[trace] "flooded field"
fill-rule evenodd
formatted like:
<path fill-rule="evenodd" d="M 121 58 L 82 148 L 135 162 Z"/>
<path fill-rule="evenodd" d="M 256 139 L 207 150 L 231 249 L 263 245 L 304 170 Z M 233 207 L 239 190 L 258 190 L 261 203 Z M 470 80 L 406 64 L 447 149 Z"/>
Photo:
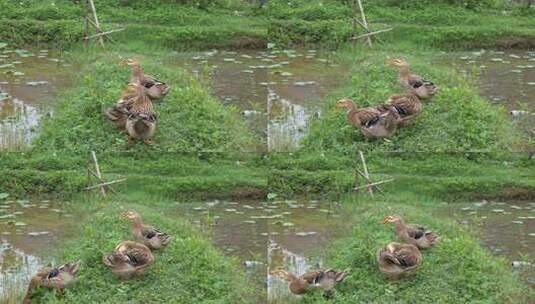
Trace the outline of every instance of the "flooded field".
<path fill-rule="evenodd" d="M 337 202 L 313 201 L 268 201 L 234 202 L 216 201 L 181 205 L 177 212 L 190 219 L 203 230 L 211 234 L 215 245 L 223 251 L 230 255 L 235 256 L 242 262 L 252 280 L 264 291 L 258 294 L 258 301 L 265 302 L 267 297 L 269 303 L 287 303 L 298 298 L 289 293 L 288 284 L 268 275 L 269 271 L 281 267 L 295 274 L 299 275 L 311 269 L 322 267 L 322 257 L 330 241 L 341 236 L 348 224 L 342 219 Z"/>
<path fill-rule="evenodd" d="M 30 140 L 36 135 L 40 117 L 51 114 L 54 96 L 63 88 L 69 85 L 73 75 L 66 71 L 70 64 L 64 63 L 59 52 L 44 50 L 32 50 L 12 49 L 8 47 L 0 48 L 0 150 L 11 149 L 17 149 L 29 144 Z"/>
<path fill-rule="evenodd" d="M 476 228 L 479 233 L 482 243 L 495 255 L 505 257 L 511 264 L 513 271 L 518 271 L 522 277 L 531 287 L 535 288 L 535 202 L 503 202 L 482 201 L 470 203 L 461 203 L 449 204 L 443 212 L 444 215 L 455 218 L 459 224 Z"/>
<path fill-rule="evenodd" d="M 72 222 L 72 215 L 63 211 L 68 203 L 64 202 L 56 202 L 45 200 L 0 200 L 0 303 L 18 303 L 15 299 L 20 297 L 24 292 L 30 278 L 45 263 L 49 263 L 55 246 L 65 235 L 63 229 L 67 223 Z"/>
<path fill-rule="evenodd" d="M 462 73 L 477 80 L 478 87 L 481 95 L 487 97 L 492 103 L 499 104 L 506 106 L 509 111 L 520 110 L 535 112 L 535 52 L 527 51 L 488 51 L 483 50 L 474 52 L 459 52 L 449 53 L 440 57 L 439 62 L 449 65 L 453 64 L 454 67 Z"/>
<path fill-rule="evenodd" d="M 310 121 L 321 116 L 323 98 L 349 79 L 348 70 L 337 62 L 335 53 L 301 49 L 297 50 L 233 51 L 211 51 L 195 53 L 178 53 L 170 63 L 179 67 L 183 67 L 206 80 L 213 93 L 223 104 L 236 106 L 252 130 L 263 139 L 268 151 L 290 151 L 298 147 L 299 140 L 306 135 Z M 40 117 L 51 114 L 56 93 L 69 85 L 75 73 L 68 63 L 64 62 L 59 53 L 46 50 L 21 50 L 4 47 L 0 52 L 0 149 L 16 149 L 26 145 L 37 133 Z M 457 52 L 440 55 L 436 60 L 439 64 L 452 65 L 459 71 L 476 80 L 481 93 L 493 103 L 506 106 L 523 131 L 531 138 L 535 135 L 535 52 L 523 51 L 482 51 L 473 52 Z"/>
<path fill-rule="evenodd" d="M 473 52 L 457 52 L 444 54 L 437 59 L 438 63 L 454 67 L 463 74 L 472 79 L 476 80 L 481 96 L 486 97 L 491 103 L 505 106 L 516 125 L 526 140 L 533 140 L 535 136 L 535 52 L 518 50 L 504 51 L 488 51 L 482 50 Z"/>
<path fill-rule="evenodd" d="M 307 133 L 309 121 L 315 117 L 319 117 L 322 106 L 322 98 L 337 87 L 347 79 L 347 69 L 342 68 L 334 59 L 334 53 L 321 53 L 314 50 L 268 50 L 264 51 L 242 51 L 238 52 L 222 51 L 212 51 L 193 54 L 180 54 L 175 63 L 199 75 L 207 74 L 213 94 L 219 98 L 224 104 L 237 106 L 252 129 L 265 140 L 269 151 L 288 151 L 296 148 L 300 139 Z"/>

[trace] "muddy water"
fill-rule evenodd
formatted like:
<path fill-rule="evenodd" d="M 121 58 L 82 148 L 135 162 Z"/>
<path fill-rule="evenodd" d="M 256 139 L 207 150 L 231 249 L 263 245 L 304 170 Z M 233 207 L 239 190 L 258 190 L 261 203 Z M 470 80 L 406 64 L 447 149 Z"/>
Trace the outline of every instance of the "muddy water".
<path fill-rule="evenodd" d="M 479 201 L 481 202 L 449 204 L 444 210 L 443 214 L 454 218 L 462 225 L 477 229 L 479 233 L 482 243 L 495 255 L 505 257 L 511 264 L 511 268 L 515 271 L 519 272 L 522 277 L 530 286 L 535 288 L 535 202 L 497 202 Z M 522 262 L 527 262 L 532 265 L 528 265 Z"/>
<path fill-rule="evenodd" d="M 24 50 L 5 47 L 0 50 L 0 150 L 9 149 L 17 149 L 29 144 L 30 140 L 35 136 L 40 118 L 51 113 L 53 102 L 53 97 L 60 90 L 70 83 L 72 76 L 66 73 L 69 66 L 60 58 L 61 54 L 46 50 Z"/>
<path fill-rule="evenodd" d="M 488 51 L 482 50 L 474 52 L 458 52 L 450 53 L 440 56 L 437 60 L 440 64 L 452 65 L 459 71 L 469 77 L 476 80 L 481 95 L 487 98 L 491 103 L 505 106 L 518 128 L 527 140 L 535 140 L 535 51 Z"/>
<path fill-rule="evenodd" d="M 50 261 L 50 255 L 54 247 L 64 235 L 63 227 L 72 220 L 72 216 L 63 210 L 68 203 L 55 202 L 46 200 L 30 200 L 4 201 L 0 200 L 0 303 L 17 303 L 17 299 L 23 294 L 29 279 L 46 261 Z"/>
<path fill-rule="evenodd" d="M 482 51 L 472 52 L 461 52 L 449 53 L 440 57 L 439 61 L 453 66 L 462 73 L 476 79 L 481 95 L 487 97 L 491 102 L 504 105 L 510 110 L 526 110 L 531 112 L 535 112 L 535 52 L 529 51 Z"/>
<path fill-rule="evenodd" d="M 340 237 L 346 228 L 338 209 L 338 203 L 321 201 L 287 201 L 266 201 L 236 202 L 216 201 L 181 205 L 177 212 L 190 219 L 203 230 L 211 233 L 214 244 L 224 252 L 238 258 L 243 264 L 250 278 L 263 292 L 258 294 L 258 302 L 262 303 L 269 299 L 269 303 L 287 303 L 297 298 L 289 293 L 287 284 L 268 275 L 269 270 L 274 270 L 280 267 L 299 275 L 311 269 L 323 267 L 321 257 L 325 252 L 327 244 L 335 238 Z"/>
<path fill-rule="evenodd" d="M 197 74 L 208 75 L 212 91 L 223 103 L 237 106 L 252 129 L 263 138 L 269 151 L 286 151 L 294 149 L 298 146 L 299 140 L 306 134 L 310 119 L 319 116 L 323 97 L 339 85 L 347 76 L 341 67 L 334 61 L 332 53 L 321 53 L 314 50 L 268 50 L 264 51 L 242 51 L 238 52 L 220 51 L 212 51 L 193 54 L 182 54 L 177 56 L 176 63 Z"/>

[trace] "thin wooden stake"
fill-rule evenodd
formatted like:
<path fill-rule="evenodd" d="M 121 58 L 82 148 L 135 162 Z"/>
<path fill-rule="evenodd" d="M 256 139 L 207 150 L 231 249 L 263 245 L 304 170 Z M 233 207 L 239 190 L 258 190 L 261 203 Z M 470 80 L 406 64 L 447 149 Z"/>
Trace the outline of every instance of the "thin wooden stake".
<path fill-rule="evenodd" d="M 387 32 L 393 30 L 393 28 L 389 28 L 387 29 L 381 30 L 361 35 L 354 37 L 349 38 L 353 40 L 354 40 L 366 37 L 369 39 L 370 36 L 385 32 Z"/>
<path fill-rule="evenodd" d="M 371 180 L 367 179 L 366 178 L 363 172 L 362 172 L 357 168 L 355 169 L 357 173 L 363 177 L 368 183 L 371 183 Z M 374 186 L 374 188 L 380 192 L 380 193 L 384 195 L 385 194 L 383 190 L 382 192 L 382 189 L 377 186 Z M 355 188 L 357 188 L 359 187 L 357 183 L 356 182 Z M 360 189 L 356 189 L 357 192 Z"/>
<path fill-rule="evenodd" d="M 117 32 L 125 30 L 125 28 L 120 28 L 118 29 L 112 30 L 105 32 L 103 32 L 96 34 L 84 37 L 85 40 L 89 40 L 89 39 L 101 36 L 105 36 L 107 37 L 105 38 L 111 39 L 111 37 L 108 37 L 107 35 L 111 33 Z"/>
<path fill-rule="evenodd" d="M 125 178 L 121 179 L 108 182 L 104 182 L 96 185 L 90 186 L 85 188 L 85 190 L 89 190 L 101 187 L 101 188 L 105 188 L 103 187 L 106 186 L 118 183 L 123 182 L 127 179 Z"/>
<path fill-rule="evenodd" d="M 99 178 L 97 174 L 97 173 L 92 170 L 88 168 L 88 174 L 90 174 L 97 178 L 101 183 L 105 183 L 105 181 L 104 180 Z M 106 188 L 112 192 L 116 195 L 118 196 L 119 195 L 116 190 L 112 187 L 108 185 L 107 186 Z"/>
<path fill-rule="evenodd" d="M 102 177 L 98 163 L 96 155 L 94 151 L 91 151 L 92 158 L 94 163 L 97 176 L 101 181 L 102 179 Z M 106 196 L 105 186 L 101 186 L 101 192 L 103 196 Z M 93 1 L 91 0 L 90 0 L 91 2 Z"/>
<path fill-rule="evenodd" d="M 97 12 L 96 14 L 96 9 L 93 0 L 89 0 L 90 6 L 93 14 L 94 20 L 96 27 L 97 30 L 100 34 L 102 31 L 99 22 Z M 104 42 L 102 36 L 99 36 L 98 39 L 99 42 L 102 47 L 104 47 Z"/>
<path fill-rule="evenodd" d="M 365 186 L 356 187 L 354 190 L 358 190 L 366 187 L 371 187 L 379 185 L 390 182 L 394 181 L 394 179 L 390 179 L 386 180 L 373 183 L 368 184 Z"/>
<path fill-rule="evenodd" d="M 366 184 L 368 184 L 370 179 L 368 169 L 362 151 L 359 151 L 359 155 L 362 163 L 363 165 L 364 173 L 366 181 L 367 181 Z M 366 187 L 367 190 L 372 198 L 374 197 L 373 193 L 373 189 L 370 187 Z"/>
<path fill-rule="evenodd" d="M 369 29 L 365 14 L 363 8 L 361 1 L 362 0 L 357 0 L 359 7 L 359 9 L 361 13 L 362 21 L 367 32 L 369 32 Z M 367 36 L 367 41 L 369 46 L 372 47 L 371 37 Z M 91 1 L 93 0 L 89 0 Z"/>

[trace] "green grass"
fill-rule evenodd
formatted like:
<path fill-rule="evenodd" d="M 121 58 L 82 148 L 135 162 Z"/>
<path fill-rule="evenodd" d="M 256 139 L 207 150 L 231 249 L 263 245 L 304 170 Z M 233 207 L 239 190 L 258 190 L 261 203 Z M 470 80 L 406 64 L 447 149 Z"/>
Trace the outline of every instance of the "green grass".
<path fill-rule="evenodd" d="M 523 303 L 533 298 L 506 267 L 504 261 L 491 256 L 478 245 L 475 237 L 449 220 L 436 220 L 432 217 L 442 202 L 487 197 L 534 199 L 534 160 L 519 152 L 522 146 L 503 109 L 491 106 L 479 96 L 470 80 L 462 79 L 448 68 L 429 64 L 439 49 L 507 46 L 516 43 L 521 46 L 533 45 L 532 14 L 494 3 L 492 8 L 483 8 L 473 1 L 455 1 L 456 5 L 403 1 L 399 8 L 387 0 L 364 5 L 373 30 L 393 26 L 394 30 L 381 36 L 383 43 L 376 43 L 373 51 L 346 45 L 352 31 L 349 21 L 350 10 L 339 1 L 293 1 L 273 0 L 262 10 L 238 1 L 187 1 L 157 1 L 148 6 L 142 1 L 96 1 L 104 30 L 125 26 L 126 30 L 113 35 L 119 45 L 108 44 L 108 51 L 82 50 L 78 43 L 83 36 L 82 10 L 71 1 L 0 1 L 0 41 L 18 45 L 42 43 L 70 50 L 70 62 L 79 63 L 81 75 L 73 88 L 61 94 L 52 117 L 44 122 L 42 133 L 31 149 L 22 153 L 0 153 L 0 188 L 14 197 L 57 195 L 74 198 L 75 214 L 82 215 L 77 236 L 66 242 L 56 255 L 58 262 L 81 258 L 84 266 L 79 281 L 62 299 L 47 290 L 37 293 L 37 301 L 45 303 L 68 302 L 149 302 L 244 303 L 252 299 L 242 273 L 231 259 L 223 257 L 173 209 L 176 202 L 195 199 L 238 197 L 258 197 L 264 199 L 267 191 L 283 196 L 308 195 L 343 196 L 345 212 L 355 225 L 349 236 L 332 245 L 328 266 L 351 269 L 351 275 L 339 288 L 333 303 L 369 302 L 440 302 Z M 351 71 L 352 79 L 326 99 L 322 118 L 314 123 L 302 149 L 292 154 L 259 155 L 258 142 L 231 107 L 223 107 L 207 92 L 206 84 L 173 65 L 171 51 L 219 47 L 262 47 L 269 41 L 279 45 L 311 45 L 340 48 L 337 60 Z M 360 133 L 347 125 L 344 113 L 332 107 L 340 97 L 353 97 L 361 107 L 384 102 L 389 95 L 399 91 L 395 70 L 383 64 L 388 55 L 408 58 L 415 70 L 436 82 L 441 90 L 413 125 L 398 132 L 390 141 L 364 141 Z M 155 105 L 159 117 L 154 146 L 126 145 L 124 136 L 102 117 L 102 110 L 115 102 L 129 77 L 129 70 L 118 66 L 118 56 L 139 56 L 147 72 L 172 84 L 172 90 L 164 102 Z M 127 224 L 117 218 L 123 207 L 136 209 L 149 221 L 176 236 L 169 248 L 156 254 L 156 262 L 143 279 L 120 284 L 100 263 L 102 253 L 110 251 L 118 241 L 129 237 Z M 386 281 L 377 271 L 374 259 L 376 249 L 393 239 L 391 228 L 376 224 L 389 211 L 405 215 L 409 221 L 427 224 L 441 234 L 444 239 L 438 247 L 425 253 L 424 264 L 415 277 L 396 283 Z M 127 181 L 115 187 L 122 195 L 104 200 L 78 195 L 87 184 L 86 167 L 91 149 L 96 151 L 106 181 L 126 176 Z M 383 187 L 386 195 L 373 200 L 353 196 L 357 150 L 364 151 L 374 181 L 391 177 L 396 181 Z M 310 296 L 304 302 L 323 302 L 320 296 Z"/>
<path fill-rule="evenodd" d="M 350 19 L 353 11 L 345 1 L 335 0 L 294 1 L 272 0 L 262 9 L 245 1 L 192 1 L 188 2 L 162 1 L 148 7 L 141 2 L 109 1 L 96 1 L 102 27 L 106 30 L 125 27 L 125 31 L 113 34 L 116 39 L 122 43 L 140 40 L 155 47 L 185 50 L 213 48 L 264 48 L 269 41 L 282 45 L 318 45 L 336 47 L 343 46 L 353 34 Z M 403 41 L 435 48 L 439 47 L 444 49 L 507 46 L 533 46 L 535 31 L 531 22 L 535 12 L 506 5 L 501 1 L 463 1 L 434 3 L 408 1 L 392 3 L 384 1 L 363 4 L 372 30 L 394 27 L 393 31 L 380 35 L 385 42 Z M 50 44 L 65 48 L 84 37 L 83 21 L 84 10 L 82 6 L 66 0 L 52 1 L 40 1 L 30 0 L 17 3 L 7 0 L 2 0 L 0 6 L 3 14 L 0 20 L 0 39 L 23 45 L 41 43 Z"/>
<path fill-rule="evenodd" d="M 52 291 L 41 289 L 33 294 L 33 303 L 110 303 L 129 302 L 135 299 L 136 303 L 166 302 L 171 303 L 249 303 L 253 290 L 246 284 L 244 273 L 238 269 L 237 261 L 222 255 L 206 240 L 206 236 L 199 233 L 174 210 L 176 205 L 169 201 L 156 199 L 152 196 L 146 195 L 142 197 L 131 197 L 118 200 L 106 200 L 79 197 L 70 211 L 80 217 L 75 227 L 67 227 L 76 238 L 63 243 L 57 254 L 57 261 L 81 260 L 82 264 L 77 282 L 69 288 L 63 297 L 59 297 Z M 142 277 L 123 282 L 117 279 L 102 262 L 102 255 L 112 251 L 121 240 L 131 239 L 131 224 L 120 218 L 120 213 L 132 209 L 138 211 L 143 217 L 145 221 L 172 235 L 174 239 L 164 250 L 154 251 L 155 263 L 148 268 Z"/>
<path fill-rule="evenodd" d="M 479 151 L 492 152 L 497 150 L 506 151 L 510 150 L 518 140 L 516 133 L 504 108 L 491 105 L 474 91 L 476 84 L 452 72 L 449 68 L 427 64 L 433 61 L 434 53 L 414 51 L 410 53 L 391 48 L 365 53 L 360 47 L 339 52 L 339 60 L 351 69 L 351 83 L 327 98 L 323 111 L 323 118 L 312 124 L 310 133 L 304 143 L 304 150 L 326 150 L 347 153 L 360 149 L 365 151 L 448 152 Z M 398 70 L 385 64 L 388 57 L 404 57 L 410 62 L 413 70 L 438 84 L 440 90 L 431 101 L 424 101 L 424 109 L 421 116 L 410 127 L 399 130 L 390 142 L 380 140 L 376 141 L 364 142 L 362 135 L 347 123 L 344 111 L 335 107 L 336 100 L 346 97 L 352 98 L 358 107 L 365 107 L 383 103 L 392 95 L 403 92 L 397 81 Z"/>
<path fill-rule="evenodd" d="M 348 236 L 332 244 L 330 252 L 327 259 L 330 267 L 350 270 L 350 274 L 337 288 L 337 294 L 333 300 L 327 301 L 316 295 L 306 299 L 306 303 L 479 303 L 527 303 L 535 300 L 535 293 L 526 286 L 518 284 L 518 278 L 509 269 L 506 260 L 491 256 L 489 252 L 481 248 L 473 232 L 460 226 L 452 220 L 437 219 L 436 207 L 441 201 L 432 199 L 422 200 L 420 196 L 410 190 L 372 200 L 365 196 L 358 197 L 350 196 L 344 199 L 344 208 L 352 217 L 353 229 Z M 437 246 L 423 252 L 423 264 L 415 275 L 398 281 L 390 281 L 378 271 L 375 256 L 377 249 L 396 239 L 391 225 L 384 225 L 379 224 L 383 217 L 392 214 L 402 215 L 409 223 L 420 223 L 440 234 L 441 239 Z"/>
<path fill-rule="evenodd" d="M 156 56 L 139 56 L 146 71 L 172 84 L 172 88 L 165 100 L 155 105 L 158 118 L 154 145 L 148 146 L 141 143 L 127 144 L 127 136 L 117 131 L 115 126 L 103 117 L 103 110 L 115 103 L 130 76 L 130 69 L 118 66 L 118 55 L 133 55 L 111 52 L 106 54 L 79 51 L 70 58 L 83 67 L 75 86 L 58 97 L 53 117 L 43 120 L 40 138 L 35 140 L 31 149 L 22 155 L 17 153 L 3 153 L 0 157 L 3 173 L 0 186 L 14 194 L 44 194 L 69 195 L 80 191 L 87 186 L 87 165 L 91 151 L 96 151 L 106 178 L 126 177 L 129 181 L 118 187 L 122 190 L 145 191 L 159 196 L 176 197 L 182 196 L 197 197 L 256 195 L 263 192 L 266 182 L 261 171 L 251 168 L 259 160 L 256 154 L 259 144 L 245 125 L 235 108 L 223 106 L 205 90 L 200 81 L 178 68 L 161 66 Z"/>

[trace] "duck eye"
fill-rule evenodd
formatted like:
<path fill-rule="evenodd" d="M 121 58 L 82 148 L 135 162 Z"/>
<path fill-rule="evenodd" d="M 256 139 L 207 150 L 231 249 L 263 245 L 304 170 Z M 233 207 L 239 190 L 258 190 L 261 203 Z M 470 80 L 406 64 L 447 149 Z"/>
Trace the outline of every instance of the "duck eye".
<path fill-rule="evenodd" d="M 154 86 L 154 83 L 151 82 L 149 83 L 144 84 L 144 87 L 148 89 L 149 89 Z"/>
<path fill-rule="evenodd" d="M 423 83 L 419 81 L 415 83 L 413 87 L 416 88 L 418 88 L 422 86 L 423 84 Z"/>

